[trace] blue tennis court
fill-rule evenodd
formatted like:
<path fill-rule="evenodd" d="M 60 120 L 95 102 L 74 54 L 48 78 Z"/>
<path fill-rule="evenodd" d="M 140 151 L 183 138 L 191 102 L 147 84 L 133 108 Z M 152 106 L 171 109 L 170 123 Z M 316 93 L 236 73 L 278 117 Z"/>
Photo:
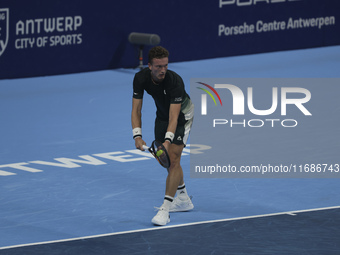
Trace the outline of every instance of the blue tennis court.
<path fill-rule="evenodd" d="M 154 208 L 162 203 L 166 173 L 148 153 L 135 150 L 132 138 L 130 119 L 132 91 L 132 80 L 138 69 L 116 69 L 95 72 L 0 81 L 0 183 L 0 254 L 238 254 L 340 254 L 339 238 L 340 234 L 340 187 L 338 178 L 329 179 L 260 179 L 202 179 L 190 178 L 190 144 L 184 151 L 182 162 L 188 193 L 193 196 L 194 210 L 190 212 L 171 214 L 171 222 L 165 227 L 155 227 L 150 222 L 155 213 Z M 338 78 L 340 67 L 340 46 L 318 48 L 186 62 L 170 63 L 169 68 L 182 76 L 189 92 L 190 78 L 228 77 L 246 78 Z M 153 131 L 155 108 L 151 98 L 145 96 L 143 108 L 143 136 L 150 144 L 153 139 Z M 339 141 L 339 137 L 333 137 L 332 141 Z M 338 142 L 333 149 L 339 150 Z"/>

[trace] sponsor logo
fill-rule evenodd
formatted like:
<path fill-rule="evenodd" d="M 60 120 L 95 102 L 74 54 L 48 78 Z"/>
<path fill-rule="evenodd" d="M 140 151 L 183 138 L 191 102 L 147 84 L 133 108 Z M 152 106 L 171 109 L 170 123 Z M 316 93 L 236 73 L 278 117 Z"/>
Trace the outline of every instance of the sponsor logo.
<path fill-rule="evenodd" d="M 9 9 L 7 8 L 2 8 L 4 9 L 0 9 L 0 56 L 3 54 L 7 46 L 9 37 Z"/>
<path fill-rule="evenodd" d="M 182 97 L 178 97 L 173 100 L 176 102 L 181 102 L 182 101 Z"/>
<path fill-rule="evenodd" d="M 256 5 L 261 3 L 264 4 L 274 4 L 290 2 L 303 1 L 301 0 L 219 0 L 219 8 L 221 8 L 226 5 L 226 6 L 235 5 L 239 7 Z"/>

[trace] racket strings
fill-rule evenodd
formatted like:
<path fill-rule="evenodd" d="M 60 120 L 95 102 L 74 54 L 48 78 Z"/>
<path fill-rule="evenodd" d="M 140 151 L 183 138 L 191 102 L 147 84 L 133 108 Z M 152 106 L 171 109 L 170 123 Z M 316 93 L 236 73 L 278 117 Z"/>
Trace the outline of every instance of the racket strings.
<path fill-rule="evenodd" d="M 152 154 L 163 167 L 168 168 L 170 167 L 170 161 L 169 156 L 165 148 L 162 143 L 156 140 L 154 141 L 153 141 L 152 145 L 149 150 Z"/>

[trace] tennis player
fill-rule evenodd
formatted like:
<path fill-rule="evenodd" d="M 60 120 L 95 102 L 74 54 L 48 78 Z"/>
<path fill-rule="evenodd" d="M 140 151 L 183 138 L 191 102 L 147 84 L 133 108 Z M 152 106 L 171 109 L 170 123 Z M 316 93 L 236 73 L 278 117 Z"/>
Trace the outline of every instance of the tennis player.
<path fill-rule="evenodd" d="M 186 144 L 193 121 L 194 107 L 185 89 L 183 80 L 178 74 L 168 69 L 168 60 L 169 52 L 164 48 L 160 46 L 156 46 L 149 51 L 148 60 L 148 67 L 136 73 L 133 82 L 133 96 L 131 120 L 133 131 L 133 137 L 135 141 L 135 145 L 137 149 L 144 150 L 142 146 L 146 144 L 142 137 L 142 120 L 141 115 L 144 90 L 153 97 L 157 109 L 156 114 L 155 127 L 154 131 L 156 140 L 161 141 L 168 152 L 171 163 L 166 181 L 166 188 L 164 200 L 156 215 L 151 222 L 156 225 L 165 225 L 170 222 L 169 212 L 188 211 L 194 208 L 190 198 L 187 193 L 183 177 L 183 171 L 180 163 L 182 151 Z"/>

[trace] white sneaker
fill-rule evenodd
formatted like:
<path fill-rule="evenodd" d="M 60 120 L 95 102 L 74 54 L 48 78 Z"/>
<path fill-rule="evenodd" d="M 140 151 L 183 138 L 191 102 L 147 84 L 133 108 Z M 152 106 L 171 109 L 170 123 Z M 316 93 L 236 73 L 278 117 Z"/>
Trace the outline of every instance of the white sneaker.
<path fill-rule="evenodd" d="M 194 207 L 193 202 L 192 204 L 191 198 L 187 197 L 187 199 L 182 199 L 178 197 L 176 197 L 171 204 L 170 209 L 169 207 L 169 212 L 180 212 L 189 211 L 193 209 Z"/>
<path fill-rule="evenodd" d="M 151 222 L 156 225 L 164 226 L 165 225 L 170 222 L 170 218 L 169 211 L 166 210 L 162 207 L 160 207 L 158 212 L 153 218 Z"/>

